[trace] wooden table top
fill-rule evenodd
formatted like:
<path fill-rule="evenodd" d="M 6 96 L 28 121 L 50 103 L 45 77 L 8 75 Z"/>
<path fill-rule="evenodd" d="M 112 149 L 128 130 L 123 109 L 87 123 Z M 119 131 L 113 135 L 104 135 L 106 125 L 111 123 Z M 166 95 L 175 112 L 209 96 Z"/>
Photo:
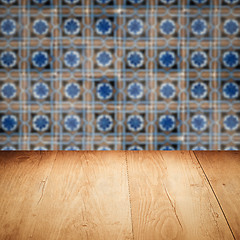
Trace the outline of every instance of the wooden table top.
<path fill-rule="evenodd" d="M 204 239 L 240 239 L 240 151 L 235 151 L 8 151 L 1 151 L 0 156 L 0 239 L 66 239 L 105 239 L 109 240 L 122 239 L 144 239 L 148 240 L 161 239 L 189 239 L 193 240 Z"/>

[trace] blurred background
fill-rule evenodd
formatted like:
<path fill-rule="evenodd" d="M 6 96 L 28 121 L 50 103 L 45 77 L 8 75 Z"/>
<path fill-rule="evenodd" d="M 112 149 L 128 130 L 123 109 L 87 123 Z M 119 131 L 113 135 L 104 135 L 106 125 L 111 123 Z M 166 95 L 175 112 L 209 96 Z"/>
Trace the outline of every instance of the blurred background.
<path fill-rule="evenodd" d="M 240 106 L 239 86 L 240 82 L 240 34 L 239 30 L 240 14 L 240 0 L 81 0 L 0 0 L 0 149 L 5 150 L 166 150 L 235 150 L 240 149 L 240 133 L 239 128 Z"/>

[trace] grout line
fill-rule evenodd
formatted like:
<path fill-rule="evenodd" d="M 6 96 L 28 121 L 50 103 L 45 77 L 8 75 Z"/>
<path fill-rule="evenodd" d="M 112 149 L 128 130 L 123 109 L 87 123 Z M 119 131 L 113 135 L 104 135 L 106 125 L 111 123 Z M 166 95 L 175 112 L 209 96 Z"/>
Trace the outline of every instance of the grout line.
<path fill-rule="evenodd" d="M 234 239 L 235 240 L 236 240 L 236 239 L 232 230 L 225 214 L 219 200 L 218 199 L 216 194 L 207 176 L 207 175 L 204 170 L 196 154 L 195 155 L 195 151 L 192 151 L 200 166 L 204 174 L 211 189 L 215 197 L 222 212 L 229 228 Z"/>
<path fill-rule="evenodd" d="M 125 149 L 124 153 L 125 151 L 125 157 L 126 167 L 127 175 L 128 189 L 129 198 L 130 208 L 131 226 L 132 224 L 132 234 L 134 240 L 133 224 L 132 213 L 131 200 L 130 191 L 129 176 L 128 168 L 127 157 L 127 152 Z"/>

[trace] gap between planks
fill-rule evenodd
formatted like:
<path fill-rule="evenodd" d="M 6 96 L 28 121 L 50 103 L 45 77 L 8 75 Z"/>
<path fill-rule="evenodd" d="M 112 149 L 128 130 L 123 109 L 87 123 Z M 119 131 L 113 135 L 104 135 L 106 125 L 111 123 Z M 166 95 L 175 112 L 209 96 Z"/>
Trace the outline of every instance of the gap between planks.
<path fill-rule="evenodd" d="M 226 223 L 225 224 L 227 230 L 228 228 L 229 234 L 229 236 L 227 237 L 232 236 L 234 240 L 235 239 L 236 239 L 233 234 L 232 230 L 231 230 L 225 215 L 220 205 L 215 193 L 212 188 L 211 184 L 210 184 L 208 179 L 202 167 L 197 158 L 193 160 L 192 156 L 195 156 L 195 154 L 191 154 L 191 152 L 194 153 L 193 151 L 182 151 L 184 152 L 188 152 L 190 158 L 192 158 L 192 161 L 194 160 L 195 163 L 202 174 L 203 179 L 205 179 L 205 183 L 207 187 L 208 186 L 209 191 L 213 193 L 212 199 L 216 201 L 217 199 L 217 201 L 215 204 L 220 207 L 219 212 L 220 214 L 220 212 L 224 215 L 222 219 L 222 224 Z M 136 225 L 134 228 L 134 224 L 133 220 L 136 222 L 136 219 L 133 219 L 133 207 L 135 207 L 131 204 L 133 204 L 132 200 L 133 200 L 132 184 L 130 180 L 130 177 L 133 177 L 131 170 L 129 173 L 129 164 L 130 164 L 128 160 L 127 155 L 131 154 L 132 151 L 127 151 L 126 154 L 127 175 L 128 180 L 129 194 L 130 208 L 131 212 L 132 230 L 133 239 L 135 239 L 136 236 L 133 234 L 136 229 Z M 134 151 L 135 155 L 135 159 L 139 157 L 139 152 L 137 155 L 137 151 Z M 169 199 L 169 195 L 167 191 L 166 193 L 166 188 L 164 188 L 167 196 L 171 203 L 171 199 Z M 161 158 L 165 159 L 164 158 L 162 155 L 161 151 L 159 151 L 160 153 Z M 139 210 L 136 210 L 135 208 L 135 212 Z M 149 151 L 150 153 L 152 152 L 150 151 Z M 130 176 L 129 174 L 130 172 Z"/>
<path fill-rule="evenodd" d="M 127 156 L 127 152 L 126 150 L 124 151 L 125 153 L 126 170 L 127 179 L 128 189 L 129 201 L 130 211 L 130 216 L 131 220 L 132 234 L 133 240 L 134 240 L 134 236 L 133 225 L 132 210 L 131 198 L 130 189 L 129 178 L 128 165 Z"/>
<path fill-rule="evenodd" d="M 235 240 L 236 240 L 236 239 L 233 232 L 231 228 L 228 220 L 223 209 L 217 196 L 211 184 L 211 182 L 210 182 L 208 177 L 201 164 L 195 152 L 196 151 L 192 151 L 196 159 L 202 170 L 209 185 L 214 195 L 221 210 L 226 221 L 229 228 L 234 239 Z"/>

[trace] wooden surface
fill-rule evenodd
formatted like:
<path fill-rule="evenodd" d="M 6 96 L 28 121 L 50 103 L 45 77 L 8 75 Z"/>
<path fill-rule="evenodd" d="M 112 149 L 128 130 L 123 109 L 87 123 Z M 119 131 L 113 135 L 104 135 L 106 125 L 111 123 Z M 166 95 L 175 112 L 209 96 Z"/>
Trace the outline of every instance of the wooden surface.
<path fill-rule="evenodd" d="M 0 239 L 112 239 L 161 239 L 197 239 L 240 239 L 240 152 L 160 151 L 32 151 L 8 152 L 2 151 L 0 155 Z"/>
<path fill-rule="evenodd" d="M 240 153 L 235 151 L 227 152 L 221 152 L 221 155 L 217 152 L 207 152 L 207 153 L 199 151 L 195 153 L 198 160 L 204 171 L 221 206 L 225 214 L 227 220 L 231 228 L 236 239 L 240 239 Z"/>
<path fill-rule="evenodd" d="M 132 212 L 133 228 L 133 232 L 136 239 L 190 239 L 233 239 L 230 231 L 219 206 L 209 185 L 193 154 L 188 152 L 163 152 L 157 151 L 150 154 L 147 152 L 143 151 L 136 153 L 129 153 L 128 162 Z"/>
<path fill-rule="evenodd" d="M 132 229 L 130 211 L 130 206 L 125 156 L 124 152 L 118 152 L 114 153 L 114 159 L 110 152 L 60 152 L 46 152 L 1 153 L 0 168 L 0 239 L 45 239 L 43 240 L 55 239 L 132 239 Z"/>

